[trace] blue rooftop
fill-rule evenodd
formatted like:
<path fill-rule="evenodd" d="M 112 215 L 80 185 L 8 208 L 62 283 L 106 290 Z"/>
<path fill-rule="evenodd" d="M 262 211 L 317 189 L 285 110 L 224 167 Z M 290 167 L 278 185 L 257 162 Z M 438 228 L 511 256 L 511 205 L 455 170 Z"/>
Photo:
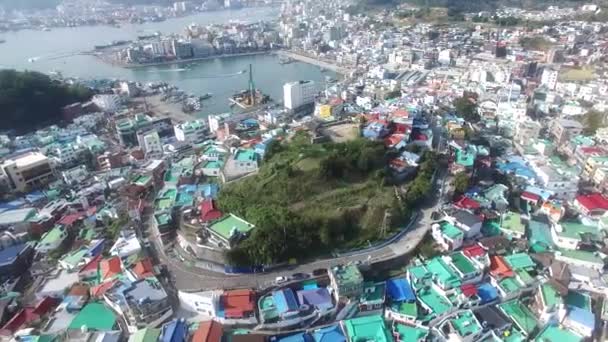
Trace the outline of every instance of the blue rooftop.
<path fill-rule="evenodd" d="M 282 314 L 290 311 L 294 311 L 298 309 L 298 304 L 293 292 L 290 288 L 286 288 L 278 291 L 273 292 L 272 296 L 275 302 L 276 307 L 279 314 Z"/>
<path fill-rule="evenodd" d="M 482 283 L 477 287 L 478 293 L 479 298 L 480 296 L 481 302 L 482 304 L 490 302 L 498 298 L 498 292 L 496 288 L 494 287 L 489 283 Z"/>
<path fill-rule="evenodd" d="M 0 265 L 7 265 L 12 263 L 16 260 L 17 256 L 29 245 L 26 243 L 21 243 L 23 244 L 18 244 L 4 248 L 4 249 L 0 250 Z"/>
<path fill-rule="evenodd" d="M 276 339 L 277 342 L 312 342 L 313 340 L 311 336 L 306 333 L 298 333 L 293 335 L 282 337 Z"/>
<path fill-rule="evenodd" d="M 198 186 L 200 187 L 202 196 L 206 198 L 213 198 L 213 199 L 217 198 L 217 196 L 219 192 L 219 188 L 218 184 L 212 183 L 207 183 L 209 184 L 205 184 Z"/>
<path fill-rule="evenodd" d="M 391 279 L 387 281 L 387 291 L 390 298 L 394 301 L 403 301 L 412 302 L 416 300 L 416 297 L 410 284 L 405 278 L 399 278 L 395 279 Z"/>
<path fill-rule="evenodd" d="M 188 326 L 186 321 L 182 319 L 174 320 L 170 322 L 163 326 L 161 340 L 163 342 L 181 342 L 186 341 L 188 330 Z"/>
<path fill-rule="evenodd" d="M 595 318 L 594 314 L 590 311 L 579 308 L 578 307 L 570 306 L 569 309 L 568 318 L 590 329 L 595 329 Z"/>
<path fill-rule="evenodd" d="M 346 342 L 346 339 L 339 325 L 336 325 L 328 327 L 322 328 L 314 331 L 312 335 L 315 342 Z"/>

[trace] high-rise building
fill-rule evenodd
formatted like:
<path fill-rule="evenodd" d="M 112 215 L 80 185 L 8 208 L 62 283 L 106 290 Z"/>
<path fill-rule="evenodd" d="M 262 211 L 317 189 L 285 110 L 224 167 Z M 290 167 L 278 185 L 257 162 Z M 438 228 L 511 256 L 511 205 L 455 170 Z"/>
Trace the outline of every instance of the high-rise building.
<path fill-rule="evenodd" d="M 554 90 L 556 87 L 559 71 L 550 67 L 545 67 L 542 72 L 541 79 L 541 84 L 546 85 L 550 90 Z"/>
<path fill-rule="evenodd" d="M 49 159 L 41 153 L 37 152 L 27 152 L 7 159 L 0 165 L 0 173 L 6 177 L 10 189 L 22 192 L 37 188 L 46 184 L 54 178 L 53 167 Z"/>
<path fill-rule="evenodd" d="M 295 109 L 304 105 L 314 103 L 314 101 L 318 91 L 315 82 L 310 80 L 306 81 L 301 81 L 285 83 L 283 88 L 284 92 L 284 104 L 286 108 L 291 109 Z"/>
<path fill-rule="evenodd" d="M 157 131 L 153 130 L 143 136 L 143 143 L 142 147 L 145 153 L 147 159 L 158 159 L 162 157 L 163 153 L 163 146 L 159 135 Z"/>

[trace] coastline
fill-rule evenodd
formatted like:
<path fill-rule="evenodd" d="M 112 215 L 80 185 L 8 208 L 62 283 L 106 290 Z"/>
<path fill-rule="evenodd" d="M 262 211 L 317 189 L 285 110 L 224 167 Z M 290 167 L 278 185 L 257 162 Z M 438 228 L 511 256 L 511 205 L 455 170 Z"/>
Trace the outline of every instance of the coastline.
<path fill-rule="evenodd" d="M 327 69 L 335 72 L 344 76 L 349 74 L 354 70 L 324 61 L 317 58 L 311 57 L 306 56 L 292 51 L 286 50 L 277 50 L 275 53 L 278 55 L 288 57 L 298 61 L 313 65 Z"/>
<path fill-rule="evenodd" d="M 273 54 L 275 51 L 256 51 L 254 52 L 249 52 L 233 54 L 218 55 L 203 57 L 193 58 L 181 60 L 167 61 L 163 62 L 140 64 L 133 64 L 115 63 L 112 64 L 116 65 L 121 66 L 128 69 L 137 69 L 149 67 L 171 65 L 179 65 L 202 61 L 215 59 L 219 58 L 223 58 L 238 57 L 256 55 L 269 54 Z"/>

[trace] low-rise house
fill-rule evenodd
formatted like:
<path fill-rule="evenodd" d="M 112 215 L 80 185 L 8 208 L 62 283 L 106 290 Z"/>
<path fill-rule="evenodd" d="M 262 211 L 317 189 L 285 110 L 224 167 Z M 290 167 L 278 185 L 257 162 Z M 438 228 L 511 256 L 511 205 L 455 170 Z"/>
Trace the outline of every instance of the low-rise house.
<path fill-rule="evenodd" d="M 598 193 L 592 193 L 594 194 L 576 196 L 574 203 L 575 208 L 577 208 L 583 215 L 596 217 L 604 215 L 608 210 L 608 200 L 602 195 Z"/>
<path fill-rule="evenodd" d="M 154 342 L 158 341 L 159 337 L 160 337 L 161 329 L 153 328 L 144 328 L 137 331 L 130 336 L 128 342 Z"/>
<path fill-rule="evenodd" d="M 407 279 L 403 278 L 387 279 L 387 293 L 389 301 L 389 305 L 386 307 L 385 314 L 385 318 L 404 323 L 415 323 L 418 314 L 417 310 L 416 297 L 413 289 Z"/>
<path fill-rule="evenodd" d="M 520 214 L 515 212 L 510 211 L 505 213 L 501 216 L 501 222 L 500 229 L 505 235 L 516 238 L 520 239 L 524 237 L 526 232 L 525 226 L 523 222 L 522 223 L 522 218 Z"/>
<path fill-rule="evenodd" d="M 527 307 L 517 300 L 512 301 L 500 304 L 497 306 L 499 310 L 511 320 L 515 326 L 517 326 L 524 336 L 528 336 L 539 326 L 537 319 Z"/>
<path fill-rule="evenodd" d="M 130 283 L 117 282 L 104 296 L 106 302 L 118 313 L 122 315 L 129 328 L 129 330 L 133 332 L 142 327 L 158 327 L 173 315 L 173 311 L 169 297 L 158 280 L 154 277 L 142 279 Z"/>
<path fill-rule="evenodd" d="M 570 221 L 563 221 L 553 225 L 551 231 L 551 236 L 554 244 L 563 249 L 576 250 L 583 241 L 600 240 L 597 227 L 585 225 L 581 223 Z"/>
<path fill-rule="evenodd" d="M 456 210 L 446 219 L 451 221 L 457 228 L 463 231 L 465 240 L 479 235 L 481 231 L 482 224 L 483 222 L 481 218 L 465 210 Z"/>
<path fill-rule="evenodd" d="M 115 314 L 101 302 L 90 302 L 78 313 L 70 324 L 67 330 L 76 330 L 83 331 L 81 330 L 94 331 L 113 331 L 117 330 L 118 326 L 117 318 Z"/>
<path fill-rule="evenodd" d="M 121 231 L 120 235 L 119 235 L 114 244 L 109 251 L 111 255 L 120 257 L 123 261 L 133 256 L 137 256 L 141 251 L 141 245 L 137 236 L 135 232 L 129 231 Z"/>
<path fill-rule="evenodd" d="M 259 157 L 255 151 L 250 149 L 237 149 L 227 160 L 221 172 L 221 177 L 223 182 L 231 181 L 257 171 L 259 166 Z"/>
<path fill-rule="evenodd" d="M 346 342 L 346 337 L 338 324 L 314 330 L 312 333 L 312 335 L 314 342 Z"/>
<path fill-rule="evenodd" d="M 251 230 L 255 229 L 254 225 L 232 214 L 230 214 L 220 219 L 213 222 L 207 227 L 206 231 L 208 232 L 210 241 L 220 247 L 230 249 L 235 246 L 238 242 L 247 237 Z"/>
<path fill-rule="evenodd" d="M 405 342 L 414 341 L 418 342 L 422 341 L 426 341 L 429 335 L 429 328 L 421 325 L 415 325 L 403 324 L 395 322 L 393 324 L 392 333 L 396 342 Z"/>
<path fill-rule="evenodd" d="M 437 224 L 432 224 L 432 235 L 435 241 L 445 250 L 450 251 L 455 250 L 461 247 L 463 243 L 464 237 L 464 233 L 454 225 L 447 221 L 442 222 Z"/>
<path fill-rule="evenodd" d="M 364 341 L 387 342 L 393 342 L 393 337 L 382 317 L 378 315 L 372 315 L 345 320 L 341 322 L 343 329 L 346 333 L 348 341 Z"/>
<path fill-rule="evenodd" d="M 216 321 L 210 320 L 211 321 L 200 322 L 197 329 L 194 332 L 191 339 L 191 342 L 222 342 L 222 338 L 224 331 L 223 325 Z"/>
<path fill-rule="evenodd" d="M 119 276 L 123 272 L 122 265 L 122 261 L 118 256 L 114 256 L 107 259 L 104 259 L 99 262 L 99 281 L 104 282 L 112 280 Z"/>
<path fill-rule="evenodd" d="M 373 282 L 365 282 L 363 286 L 363 292 L 359 299 L 359 313 L 381 310 L 384 308 L 385 298 L 385 291 L 386 287 L 385 282 L 371 283 Z"/>
<path fill-rule="evenodd" d="M 602 271 L 605 265 L 605 262 L 602 256 L 597 252 L 591 252 L 582 250 L 561 249 L 555 252 L 555 256 L 557 260 L 562 261 L 570 266 L 575 266 L 593 269 L 594 270 Z"/>
<path fill-rule="evenodd" d="M 537 292 L 535 296 L 535 305 L 539 319 L 543 322 L 556 321 L 559 319 L 559 311 L 563 309 L 563 301 L 558 291 L 551 285 L 552 284 L 548 282 L 539 286 Z"/>
<path fill-rule="evenodd" d="M 561 322 L 564 326 L 570 329 L 574 332 L 588 338 L 592 336 L 594 332 L 595 328 L 595 315 L 591 311 L 576 307 L 572 306 L 569 306 L 565 317 Z"/>
<path fill-rule="evenodd" d="M 239 319 L 253 317 L 255 314 L 255 294 L 253 291 L 246 289 L 242 289 L 236 290 L 225 291 L 220 298 L 221 305 L 224 310 L 224 317 L 227 319 Z"/>
<path fill-rule="evenodd" d="M 36 290 L 36 297 L 40 299 L 47 297 L 59 298 L 63 298 L 67 290 L 71 288 L 75 283 L 79 282 L 78 274 L 73 272 L 69 272 L 65 270 L 57 269 L 46 275 Z"/>
<path fill-rule="evenodd" d="M 223 292 L 220 290 L 213 290 L 209 291 L 195 292 L 178 291 L 178 295 L 181 307 L 189 311 L 211 317 L 218 317 L 218 312 L 221 311 L 220 304 L 220 300 Z"/>
<path fill-rule="evenodd" d="M 466 342 L 473 341 L 477 341 L 483 332 L 483 328 L 471 310 L 465 310 L 455 314 L 443 322 L 438 328 L 438 330 L 445 339 L 451 341 L 461 341 Z"/>
<path fill-rule="evenodd" d="M 297 295 L 298 301 L 301 305 L 307 305 L 314 308 L 320 312 L 324 312 L 330 310 L 334 308 L 332 301 L 332 297 L 327 288 L 320 287 L 322 288 L 308 289 L 297 291 Z"/>
<path fill-rule="evenodd" d="M 582 342 L 584 337 L 584 336 L 578 334 L 571 330 L 565 329 L 555 324 L 549 324 L 537 335 L 534 341 L 536 342 L 551 341 L 574 342 Z"/>
<path fill-rule="evenodd" d="M 329 271 L 330 284 L 334 291 L 334 294 L 337 301 L 357 298 L 363 293 L 363 277 L 359 269 L 356 265 L 350 264 L 348 265 L 340 265 L 332 267 Z"/>
<path fill-rule="evenodd" d="M 34 246 L 31 242 L 24 243 L 20 242 L 16 242 L 8 245 L 0 245 L 0 278 L 18 276 L 26 272 L 31 264 L 34 253 Z"/>
<path fill-rule="evenodd" d="M 473 261 L 466 256 L 463 252 L 456 252 L 445 258 L 450 261 L 450 264 L 457 274 L 463 284 L 469 283 L 476 283 L 482 280 L 483 274 L 483 269 L 477 267 Z"/>

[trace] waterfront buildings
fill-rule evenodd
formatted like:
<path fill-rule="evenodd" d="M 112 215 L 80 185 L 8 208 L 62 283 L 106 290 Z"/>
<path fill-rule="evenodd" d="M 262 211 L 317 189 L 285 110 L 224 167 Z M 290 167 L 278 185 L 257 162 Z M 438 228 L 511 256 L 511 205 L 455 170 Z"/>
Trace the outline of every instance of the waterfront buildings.
<path fill-rule="evenodd" d="M 55 177 L 53 167 L 50 160 L 46 156 L 39 152 L 26 152 L 12 157 L 3 161 L 0 167 L 3 176 L 6 177 L 8 188 L 12 190 L 23 192 L 41 187 L 49 183 Z"/>
<path fill-rule="evenodd" d="M 310 104 L 314 103 L 315 98 L 319 91 L 315 82 L 309 80 L 307 81 L 300 81 L 285 83 L 283 86 L 284 97 L 283 95 L 284 106 L 288 109 L 294 110 L 304 105 Z"/>

